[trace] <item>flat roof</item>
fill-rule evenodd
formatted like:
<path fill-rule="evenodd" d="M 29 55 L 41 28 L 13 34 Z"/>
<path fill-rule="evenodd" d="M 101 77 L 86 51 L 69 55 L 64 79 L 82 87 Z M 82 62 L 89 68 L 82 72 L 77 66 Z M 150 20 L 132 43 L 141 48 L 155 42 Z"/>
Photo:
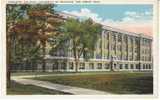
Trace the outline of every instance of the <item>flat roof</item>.
<path fill-rule="evenodd" d="M 109 26 L 105 25 L 101 25 L 103 26 L 103 30 L 104 29 L 117 32 L 117 33 L 121 33 L 133 36 L 147 38 L 148 39 L 152 39 L 152 37 L 144 34 L 145 33 L 136 33 L 127 31 L 120 29 Z"/>

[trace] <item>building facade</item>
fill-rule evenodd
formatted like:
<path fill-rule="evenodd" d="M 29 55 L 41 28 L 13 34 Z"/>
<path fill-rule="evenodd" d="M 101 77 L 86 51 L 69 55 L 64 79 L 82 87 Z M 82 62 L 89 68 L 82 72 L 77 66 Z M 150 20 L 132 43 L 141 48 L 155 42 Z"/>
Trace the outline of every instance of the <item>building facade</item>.
<path fill-rule="evenodd" d="M 152 50 L 152 37 L 144 35 L 145 34 L 139 34 L 125 31 L 107 26 L 103 26 L 102 28 L 103 30 L 99 39 L 96 44 L 96 48 L 94 52 L 93 53 L 93 57 L 87 60 L 83 59 L 83 53 L 80 58 L 78 71 L 80 72 L 89 71 L 138 71 L 152 71 L 153 67 Z M 73 72 L 76 70 L 75 65 L 75 63 L 72 48 L 72 42 L 70 41 L 66 41 L 65 43 L 65 47 L 58 48 L 57 50 L 53 52 L 52 57 L 49 53 L 51 49 L 51 46 L 47 45 L 46 49 L 48 53 L 46 56 L 45 60 L 46 64 L 46 71 L 50 72 L 59 71 Z M 42 66 L 41 62 L 39 62 L 32 66 L 36 66 L 32 68 L 29 68 L 28 65 L 26 67 L 21 65 L 20 66 L 12 67 L 13 69 L 12 70 L 26 71 L 33 70 L 42 71 Z M 69 17 L 76 18 L 78 17 L 71 15 L 64 13 L 59 13 L 59 15 L 63 17 L 63 21 Z"/>
<path fill-rule="evenodd" d="M 103 30 L 101 34 L 101 38 L 97 41 L 96 46 L 96 50 L 94 51 L 93 58 L 92 58 L 88 60 L 87 61 L 83 59 L 83 54 L 80 59 L 78 71 L 80 72 L 89 71 L 112 71 L 110 70 L 117 71 L 152 71 L 153 67 L 152 50 L 152 37 L 147 36 L 142 34 L 138 34 L 130 32 L 128 32 L 118 29 L 107 26 L 103 26 Z M 53 71 L 65 71 L 70 72 L 75 71 L 75 63 L 72 50 L 71 48 L 73 44 L 69 41 L 67 42 L 66 43 L 67 47 L 67 51 L 63 48 L 58 49 L 52 56 L 46 56 L 46 71 L 52 72 Z M 38 67 L 39 71 L 42 67 L 39 63 Z"/>

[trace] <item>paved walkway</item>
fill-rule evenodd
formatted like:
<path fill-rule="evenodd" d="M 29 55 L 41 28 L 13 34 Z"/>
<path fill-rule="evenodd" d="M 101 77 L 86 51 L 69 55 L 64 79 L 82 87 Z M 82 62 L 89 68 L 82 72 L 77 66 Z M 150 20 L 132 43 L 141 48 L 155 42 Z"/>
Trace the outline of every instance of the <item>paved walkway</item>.
<path fill-rule="evenodd" d="M 96 90 L 81 88 L 77 87 L 69 86 L 58 84 L 53 83 L 45 81 L 34 80 L 30 79 L 24 79 L 24 77 L 17 77 L 19 76 L 15 77 L 16 76 L 12 77 L 12 81 L 13 80 L 21 84 L 25 84 L 26 85 L 28 84 L 42 87 L 54 90 L 56 90 L 64 92 L 73 94 L 78 95 L 106 95 L 111 94 L 106 92 Z M 32 77 L 34 77 L 33 75 Z"/>

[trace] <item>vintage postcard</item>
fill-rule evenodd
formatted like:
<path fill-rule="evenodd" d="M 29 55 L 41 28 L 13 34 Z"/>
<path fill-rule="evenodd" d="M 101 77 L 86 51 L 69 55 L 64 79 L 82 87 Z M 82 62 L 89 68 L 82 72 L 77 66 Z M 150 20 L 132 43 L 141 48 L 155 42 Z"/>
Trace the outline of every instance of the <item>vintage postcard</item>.
<path fill-rule="evenodd" d="M 108 96 L 154 97 L 157 97 L 158 93 L 157 85 L 158 83 L 158 41 L 158 1 L 154 0 L 146 0 L 140 2 L 136 0 L 118 2 L 114 1 L 84 0 L 65 0 L 35 1 L 37 0 L 30 1 L 26 0 L 18 1 L 9 0 L 2 4 L 4 9 L 2 9 L 3 29 L 2 33 L 3 48 L 2 52 L 3 56 L 3 68 L 6 81 L 2 83 L 5 87 L 5 95 L 8 96 L 17 95 L 15 96 L 24 95 L 30 96 L 33 95 L 44 95 L 55 96 L 59 95 L 62 96 L 77 95 L 104 96 L 104 98 Z"/>

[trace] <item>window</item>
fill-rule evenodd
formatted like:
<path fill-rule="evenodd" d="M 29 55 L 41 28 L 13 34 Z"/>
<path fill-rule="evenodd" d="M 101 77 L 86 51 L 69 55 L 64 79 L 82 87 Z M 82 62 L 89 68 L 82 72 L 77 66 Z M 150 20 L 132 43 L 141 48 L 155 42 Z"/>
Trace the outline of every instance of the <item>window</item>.
<path fill-rule="evenodd" d="M 146 69 L 149 69 L 148 64 L 146 64 Z"/>
<path fill-rule="evenodd" d="M 133 56 L 132 58 L 132 55 L 129 55 L 129 60 L 132 60 Z"/>
<path fill-rule="evenodd" d="M 132 45 L 133 43 L 133 38 L 131 36 L 130 41 Z"/>
<path fill-rule="evenodd" d="M 134 69 L 134 65 L 132 63 L 131 65 L 131 69 Z"/>
<path fill-rule="evenodd" d="M 73 62 L 69 62 L 69 69 L 73 69 L 74 65 L 73 66 Z"/>
<path fill-rule="evenodd" d="M 78 69 L 85 69 L 85 63 L 80 63 L 80 68 Z"/>
<path fill-rule="evenodd" d="M 59 51 L 59 56 L 63 56 L 64 58 L 65 54 L 65 53 L 63 49 L 61 48 Z"/>
<path fill-rule="evenodd" d="M 114 64 L 114 68 L 116 69 L 116 64 Z"/>
<path fill-rule="evenodd" d="M 57 70 L 58 68 L 58 62 L 56 62 L 51 66 L 53 66 L 53 70 Z"/>
<path fill-rule="evenodd" d="M 145 45 L 145 39 L 143 37 L 142 44 L 143 45 Z"/>
<path fill-rule="evenodd" d="M 139 64 L 136 64 L 136 69 L 139 69 L 140 68 Z"/>
<path fill-rule="evenodd" d="M 105 65 L 105 69 L 109 69 L 109 64 L 107 62 Z"/>
<path fill-rule="evenodd" d="M 145 64 L 143 64 L 143 69 L 147 69 L 145 67 Z"/>
<path fill-rule="evenodd" d="M 66 63 L 62 62 L 64 63 L 61 63 L 61 69 L 64 69 L 65 71 L 66 67 Z"/>
<path fill-rule="evenodd" d="M 118 42 L 121 42 L 121 38 L 122 39 L 120 34 L 119 36 L 118 34 Z"/>
<path fill-rule="evenodd" d="M 90 63 L 89 65 L 89 69 L 94 69 L 94 63 Z"/>
<path fill-rule="evenodd" d="M 136 48 L 134 49 L 136 54 L 138 51 L 138 47 L 134 47 Z"/>
<path fill-rule="evenodd" d="M 98 63 L 98 65 L 97 69 L 102 69 L 102 63 Z"/>
<path fill-rule="evenodd" d="M 116 46 L 117 45 L 113 44 L 110 46 L 113 48 L 111 49 L 115 51 L 116 47 Z"/>
<path fill-rule="evenodd" d="M 121 45 L 118 45 L 117 50 L 120 51 L 121 49 Z"/>
<path fill-rule="evenodd" d="M 127 35 L 124 35 L 124 40 L 126 44 L 128 40 L 127 38 Z"/>
<path fill-rule="evenodd" d="M 125 69 L 128 69 L 128 64 L 125 64 Z"/>
<path fill-rule="evenodd" d="M 149 69 L 151 69 L 151 64 L 149 64 Z"/>
<path fill-rule="evenodd" d="M 123 69 L 123 64 L 120 64 L 119 68 L 122 69 Z"/>
<path fill-rule="evenodd" d="M 112 34 L 112 39 L 115 43 L 116 37 L 116 35 L 114 34 Z"/>
<path fill-rule="evenodd" d="M 98 54 L 96 54 L 96 59 L 101 59 L 102 58 L 101 54 L 96 53 Z"/>

